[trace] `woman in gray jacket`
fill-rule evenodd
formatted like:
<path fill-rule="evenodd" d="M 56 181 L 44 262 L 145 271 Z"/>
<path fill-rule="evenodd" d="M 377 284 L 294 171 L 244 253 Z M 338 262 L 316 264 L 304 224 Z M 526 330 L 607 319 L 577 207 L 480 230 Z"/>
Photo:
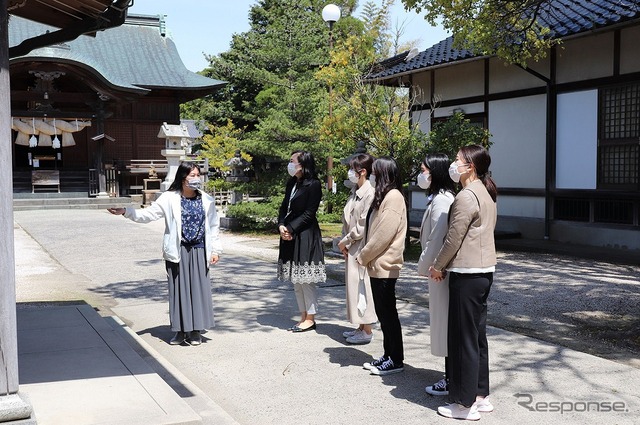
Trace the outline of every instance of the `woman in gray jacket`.
<path fill-rule="evenodd" d="M 429 268 L 442 247 L 448 227 L 448 218 L 451 205 L 454 200 L 454 183 L 449 176 L 448 169 L 451 160 L 444 153 L 428 154 L 421 165 L 421 172 L 418 176 L 417 182 L 420 188 L 428 192 L 427 203 L 420 230 L 420 239 L 422 250 L 418 263 L 417 271 L 420 276 L 429 276 Z M 424 389 L 427 393 L 436 396 L 443 396 L 448 394 L 448 376 L 447 343 L 449 291 L 449 280 L 447 276 L 441 281 L 428 280 L 431 353 L 435 356 L 445 357 L 445 374 L 444 378 Z"/>
<path fill-rule="evenodd" d="M 200 167 L 192 162 L 182 162 L 178 168 L 174 180 L 168 190 L 147 208 L 143 209 L 127 208 L 111 208 L 107 210 L 115 215 L 121 215 L 135 222 L 144 223 L 164 218 L 165 226 L 163 241 L 163 255 L 167 272 L 169 292 L 169 312 L 171 328 L 175 333 L 169 344 L 177 345 L 187 342 L 191 345 L 201 345 L 201 331 L 212 328 L 214 324 L 209 266 L 217 263 L 222 249 L 219 239 L 219 220 L 216 210 L 214 198 L 201 190 Z"/>
<path fill-rule="evenodd" d="M 487 151 L 482 146 L 472 145 L 461 148 L 449 170 L 452 180 L 461 183 L 462 189 L 455 198 L 449 216 L 449 226 L 443 246 L 429 269 L 431 278 L 440 281 L 444 278 L 445 272 L 449 274 L 449 314 L 448 337 L 449 379 L 449 394 L 450 404 L 438 407 L 438 413 L 446 417 L 470 420 L 480 420 L 480 412 L 491 412 L 494 408 L 487 398 L 489 394 L 489 380 L 488 349 L 486 333 L 487 301 L 492 283 L 496 262 L 494 235 L 497 213 L 496 203 L 497 189 L 489 174 L 491 159 Z"/>

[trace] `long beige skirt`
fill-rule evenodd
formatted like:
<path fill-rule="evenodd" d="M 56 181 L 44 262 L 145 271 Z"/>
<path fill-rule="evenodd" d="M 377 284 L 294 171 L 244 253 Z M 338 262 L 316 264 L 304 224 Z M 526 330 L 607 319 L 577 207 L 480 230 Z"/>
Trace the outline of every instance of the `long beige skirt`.
<path fill-rule="evenodd" d="M 374 303 L 370 283 L 370 279 L 365 267 L 359 265 L 353 255 L 349 254 L 346 261 L 345 276 L 347 319 L 354 324 L 372 324 L 378 321 L 375 311 Z M 359 281 L 361 276 L 364 276 L 366 307 L 364 310 L 364 315 L 360 315 L 358 310 L 359 290 Z"/>

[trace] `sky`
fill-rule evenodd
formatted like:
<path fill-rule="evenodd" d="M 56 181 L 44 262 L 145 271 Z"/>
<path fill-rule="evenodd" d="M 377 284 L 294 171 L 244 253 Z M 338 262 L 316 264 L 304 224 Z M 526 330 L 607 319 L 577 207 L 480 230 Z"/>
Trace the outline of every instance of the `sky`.
<path fill-rule="evenodd" d="M 249 31 L 248 14 L 250 7 L 256 4 L 256 0 L 134 0 L 134 4 L 129 10 L 130 14 L 166 15 L 166 27 L 168 36 L 172 38 L 185 65 L 190 70 L 196 72 L 208 67 L 204 54 L 215 55 L 228 50 L 233 34 Z M 391 23 L 393 27 L 403 26 L 407 28 L 400 42 L 407 42 L 411 40 L 418 40 L 418 48 L 422 51 L 447 37 L 447 33 L 442 28 L 430 26 L 422 17 L 413 12 L 405 12 L 400 0 L 396 0 L 391 12 Z M 358 9 L 354 15 L 358 18 L 362 10 Z M 360 0 L 361 6 L 366 1 Z"/>

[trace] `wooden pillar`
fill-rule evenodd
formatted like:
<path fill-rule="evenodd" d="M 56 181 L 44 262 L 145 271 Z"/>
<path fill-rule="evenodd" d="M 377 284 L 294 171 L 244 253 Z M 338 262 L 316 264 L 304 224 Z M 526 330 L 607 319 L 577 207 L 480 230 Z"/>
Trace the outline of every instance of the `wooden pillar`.
<path fill-rule="evenodd" d="M 10 91 L 7 0 L 0 0 L 0 381 L 0 422 L 4 423 L 30 418 L 32 411 L 31 406 L 18 395 L 18 371 L 15 280 L 15 263 L 13 217 L 12 156 Z"/>

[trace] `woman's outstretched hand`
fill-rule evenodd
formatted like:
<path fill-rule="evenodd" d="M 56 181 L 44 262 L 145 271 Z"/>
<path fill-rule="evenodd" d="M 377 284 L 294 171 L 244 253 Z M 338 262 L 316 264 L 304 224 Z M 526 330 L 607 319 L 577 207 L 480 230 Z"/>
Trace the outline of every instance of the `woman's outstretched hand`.
<path fill-rule="evenodd" d="M 108 208 L 107 211 L 114 215 L 124 215 L 126 211 L 126 209 L 121 207 L 117 208 Z"/>

